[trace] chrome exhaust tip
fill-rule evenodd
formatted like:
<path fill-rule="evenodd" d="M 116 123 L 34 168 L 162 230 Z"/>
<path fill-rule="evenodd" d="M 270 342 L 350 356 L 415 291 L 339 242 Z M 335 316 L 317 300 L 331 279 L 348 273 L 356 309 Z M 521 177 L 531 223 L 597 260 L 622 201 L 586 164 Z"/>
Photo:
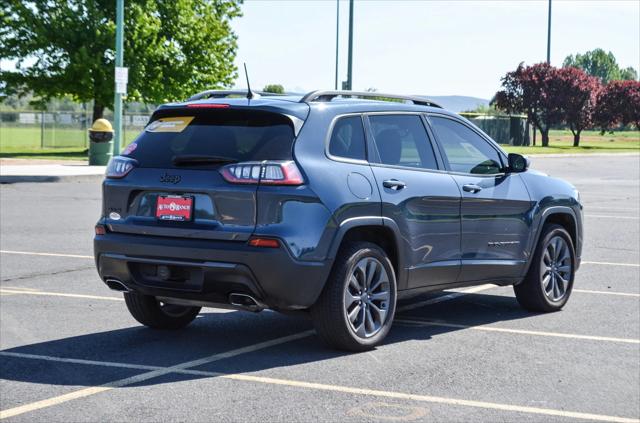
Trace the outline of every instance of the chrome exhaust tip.
<path fill-rule="evenodd" d="M 230 293 L 229 296 L 229 303 L 234 306 L 240 308 L 251 311 L 257 312 L 261 311 L 267 307 L 250 295 L 241 293 Z"/>
<path fill-rule="evenodd" d="M 121 281 L 113 278 L 109 278 L 105 280 L 105 282 L 110 289 L 115 291 L 122 292 L 130 292 L 130 289 L 125 286 Z"/>

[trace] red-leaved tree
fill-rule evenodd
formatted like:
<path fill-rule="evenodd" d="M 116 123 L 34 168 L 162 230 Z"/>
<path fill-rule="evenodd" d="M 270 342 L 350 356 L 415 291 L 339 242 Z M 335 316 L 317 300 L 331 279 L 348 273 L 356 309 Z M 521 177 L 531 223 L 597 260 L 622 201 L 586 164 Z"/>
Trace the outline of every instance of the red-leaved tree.
<path fill-rule="evenodd" d="M 546 63 L 542 63 L 526 66 L 521 63 L 515 71 L 507 73 L 502 79 L 502 89 L 497 92 L 492 102 L 496 107 L 510 114 L 519 113 L 525 113 L 531 123 L 542 133 L 542 147 L 549 146 L 549 131 L 551 126 L 562 121 L 563 113 L 559 99 L 560 90 L 554 86 L 558 78 L 558 69 Z"/>
<path fill-rule="evenodd" d="M 628 80 L 626 81 L 612 81 L 605 86 L 598 95 L 595 116 L 595 122 L 601 129 L 603 133 L 608 130 L 612 130 L 615 126 L 633 124 L 640 130 L 640 81 Z"/>
<path fill-rule="evenodd" d="M 574 137 L 573 146 L 579 146 L 581 132 L 585 129 L 593 126 L 596 107 L 597 97 L 601 89 L 601 84 L 599 79 L 589 75 L 582 70 L 574 67 L 559 68 L 555 73 L 555 77 L 551 80 L 549 89 L 554 92 L 552 97 L 555 98 L 562 112 L 562 119 L 569 127 Z"/>

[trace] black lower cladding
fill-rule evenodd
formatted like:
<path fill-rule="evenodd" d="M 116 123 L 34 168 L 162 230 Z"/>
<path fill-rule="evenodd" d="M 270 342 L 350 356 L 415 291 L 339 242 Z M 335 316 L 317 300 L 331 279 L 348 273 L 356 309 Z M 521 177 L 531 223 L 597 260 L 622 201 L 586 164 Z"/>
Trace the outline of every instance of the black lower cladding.
<path fill-rule="evenodd" d="M 270 307 L 280 309 L 300 309 L 310 307 L 320 294 L 331 267 L 329 263 L 295 261 L 285 248 L 260 248 L 248 246 L 245 242 L 219 241 L 167 238 L 138 235 L 108 233 L 104 235 L 97 235 L 94 240 L 94 251 L 99 274 L 104 281 L 111 278 L 121 281 L 131 290 L 147 295 L 220 303 L 228 303 L 229 293 L 242 293 L 250 295 Z"/>

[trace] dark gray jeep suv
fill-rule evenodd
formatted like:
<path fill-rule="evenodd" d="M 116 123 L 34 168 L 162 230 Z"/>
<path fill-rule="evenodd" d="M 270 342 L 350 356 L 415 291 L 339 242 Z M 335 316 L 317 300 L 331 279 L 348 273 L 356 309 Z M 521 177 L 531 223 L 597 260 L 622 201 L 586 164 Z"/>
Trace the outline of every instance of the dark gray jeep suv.
<path fill-rule="evenodd" d="M 301 96 L 248 96 L 240 99 L 234 91 L 205 91 L 182 103 L 159 106 L 138 138 L 109 163 L 103 187 L 103 207 L 94 242 L 96 268 L 108 287 L 123 292 L 128 309 L 139 322 L 153 328 L 180 328 L 190 323 L 204 306 L 251 310 L 308 311 L 321 338 L 334 347 L 355 351 L 369 349 L 382 342 L 392 325 L 397 300 L 425 292 L 487 283 L 513 285 L 518 302 L 529 310 L 548 312 L 561 309 L 569 299 L 582 248 L 582 208 L 577 190 L 568 183 L 528 169 L 529 161 L 520 155 L 504 153 L 499 146 L 473 124 L 426 99 L 382 94 L 318 91 Z"/>

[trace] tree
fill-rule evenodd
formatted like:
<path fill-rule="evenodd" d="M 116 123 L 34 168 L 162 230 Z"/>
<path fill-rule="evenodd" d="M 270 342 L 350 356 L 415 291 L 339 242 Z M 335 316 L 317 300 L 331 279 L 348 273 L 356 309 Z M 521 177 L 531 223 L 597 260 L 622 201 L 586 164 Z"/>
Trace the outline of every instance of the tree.
<path fill-rule="evenodd" d="M 0 8 L 0 58 L 16 61 L 16 69 L 0 71 L 0 80 L 4 81 L 5 95 L 33 93 L 45 100 L 69 94 L 80 102 L 93 101 L 93 120 L 102 117 L 104 108 L 112 103 L 114 95 L 115 0 L 0 0 L 3 4 Z M 127 0 L 125 10 L 124 64 L 129 68 L 128 100 L 158 103 L 186 98 L 197 91 L 231 85 L 236 75 L 233 63 L 237 47 L 236 36 L 231 30 L 230 20 L 240 15 L 240 0 Z"/>
<path fill-rule="evenodd" d="M 638 80 L 638 74 L 636 70 L 632 67 L 628 67 L 624 69 L 621 69 L 620 78 L 622 80 Z"/>
<path fill-rule="evenodd" d="M 610 130 L 617 125 L 624 125 L 633 124 L 640 130 L 640 81 L 612 81 L 602 89 L 597 98 L 597 106 L 595 114 L 595 122 L 601 129 L 603 133 L 608 130 Z"/>
<path fill-rule="evenodd" d="M 542 136 L 542 147 L 549 146 L 549 131 L 552 125 L 558 123 L 562 120 L 563 114 L 558 97 L 559 90 L 556 86 L 558 70 L 547 63 L 542 63 L 526 66 L 521 63 L 515 71 L 507 73 L 502 79 L 502 90 L 498 91 L 491 102 L 495 107 L 510 114 L 522 113 L 526 114 L 529 120 L 540 132 Z"/>
<path fill-rule="evenodd" d="M 263 92 L 273 93 L 280 94 L 284 94 L 285 91 L 283 86 L 279 84 L 268 84 L 263 88 Z"/>
<path fill-rule="evenodd" d="M 554 96 L 559 103 L 562 113 L 562 119 L 569 127 L 574 137 L 573 147 L 579 146 L 581 132 L 585 129 L 593 125 L 597 97 L 601 87 L 600 80 L 596 77 L 586 74 L 583 70 L 572 67 L 557 69 L 556 77 L 552 83 L 552 87 L 555 91 Z"/>
<path fill-rule="evenodd" d="M 570 55 L 566 57 L 563 63 L 563 67 L 576 67 L 582 69 L 590 75 L 598 77 L 605 84 L 612 80 L 631 79 L 637 79 L 637 74 L 634 68 L 630 67 L 625 69 L 620 68 L 612 52 L 605 52 L 603 49 L 597 48 L 582 54 Z"/>

